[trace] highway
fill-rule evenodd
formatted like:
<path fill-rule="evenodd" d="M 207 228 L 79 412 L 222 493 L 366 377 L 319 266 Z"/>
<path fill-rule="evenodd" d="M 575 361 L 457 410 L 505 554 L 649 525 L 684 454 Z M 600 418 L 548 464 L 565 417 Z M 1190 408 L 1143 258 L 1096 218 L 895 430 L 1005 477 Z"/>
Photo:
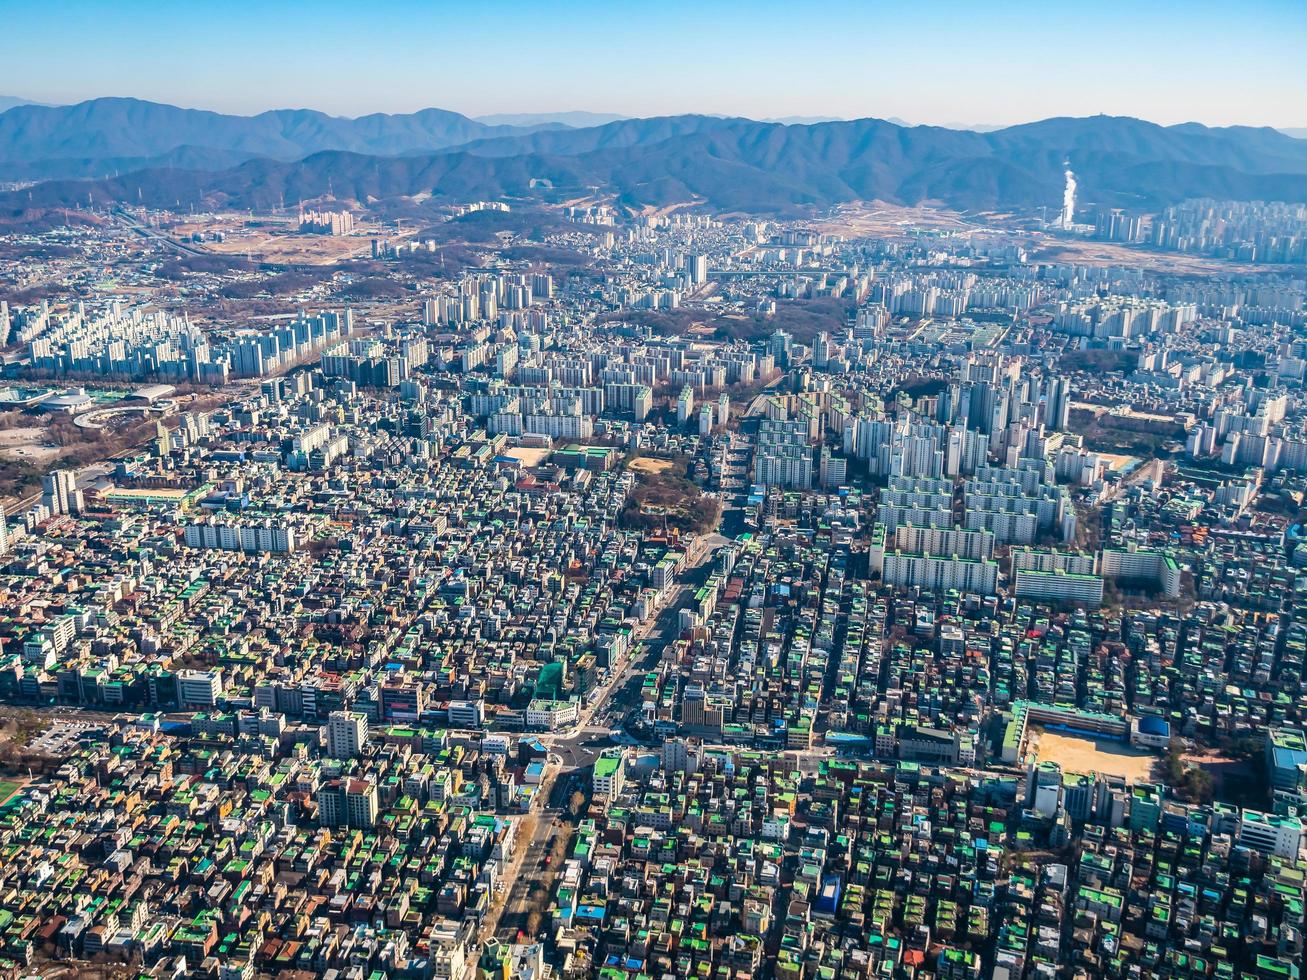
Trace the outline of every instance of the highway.
<path fill-rule="evenodd" d="M 139 237 L 155 241 L 165 246 L 182 253 L 194 256 L 201 256 L 214 254 L 205 250 L 179 241 L 136 222 L 123 209 L 118 209 L 113 213 L 121 219 L 125 226 Z"/>

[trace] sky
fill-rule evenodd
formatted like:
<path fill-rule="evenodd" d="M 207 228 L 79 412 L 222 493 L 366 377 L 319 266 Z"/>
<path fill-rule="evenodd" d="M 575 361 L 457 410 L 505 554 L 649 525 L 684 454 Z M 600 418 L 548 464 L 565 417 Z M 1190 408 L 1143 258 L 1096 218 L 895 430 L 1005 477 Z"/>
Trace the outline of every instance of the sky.
<path fill-rule="evenodd" d="M 1009 124 L 1060 115 L 1129 115 L 1164 123 L 1307 127 L 1307 0 L 1247 0 L 1241 3 L 1158 0 L 952 2 L 713 0 L 502 2 L 495 0 L 376 0 L 366 3 L 331 0 L 171 0 L 167 4 L 142 0 L 0 0 L 0 19 L 8 42 L 0 59 L 0 93 L 60 105 L 100 96 L 127 96 L 243 115 L 274 108 L 312 108 L 347 116 L 440 107 L 472 115 L 583 110 L 646 116 L 696 112 L 767 118 L 796 116 L 893 117 L 928 124 Z"/>

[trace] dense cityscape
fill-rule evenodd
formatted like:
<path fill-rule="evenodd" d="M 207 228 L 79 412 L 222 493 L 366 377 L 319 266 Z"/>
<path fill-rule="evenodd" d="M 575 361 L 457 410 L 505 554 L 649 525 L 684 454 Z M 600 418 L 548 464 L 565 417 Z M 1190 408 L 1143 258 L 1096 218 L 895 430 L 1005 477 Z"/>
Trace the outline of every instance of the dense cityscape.
<path fill-rule="evenodd" d="M 22 971 L 49 959 L 132 965 L 150 975 L 363 974 L 422 977 L 1295 976 L 1302 951 L 1307 740 L 1304 506 L 1304 281 L 1271 265 L 1217 266 L 1177 276 L 1151 251 L 1098 257 L 1093 233 L 895 212 L 879 234 L 834 230 L 851 215 L 804 221 L 741 220 L 687 212 L 630 216 L 600 202 L 521 220 L 504 204 L 451 210 L 437 241 L 362 216 L 290 218 L 275 227 L 276 244 L 350 243 L 358 255 L 298 275 L 201 252 L 192 243 L 271 237 L 248 215 L 106 211 L 8 243 L 21 252 L 0 273 L 22 299 L 4 306 L 6 455 L 51 464 L 16 470 L 2 541 L 0 691 L 7 717 L 0 954 Z M 70 434 L 87 465 L 62 466 L 51 433 Z M 66 290 L 37 300 L 29 283 L 55 280 Z"/>
<path fill-rule="evenodd" d="M 1303 980 L 1307 858 L 1307 129 L 1283 128 L 1307 102 L 1302 6 L 1257 0 L 1237 12 L 1130 5 L 969 13 L 825 0 L 819 14 L 735 2 L 661 5 L 470 5 L 155 5 L 6 10 L 8 48 L 0 94 L 0 980 Z"/>

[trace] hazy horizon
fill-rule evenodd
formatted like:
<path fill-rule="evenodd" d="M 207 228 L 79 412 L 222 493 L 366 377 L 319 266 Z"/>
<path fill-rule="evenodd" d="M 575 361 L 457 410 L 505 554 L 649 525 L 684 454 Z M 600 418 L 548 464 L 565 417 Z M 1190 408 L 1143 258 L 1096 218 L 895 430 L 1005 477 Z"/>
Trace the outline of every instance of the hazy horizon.
<path fill-rule="evenodd" d="M 831 122 L 853 122 L 866 119 L 878 119 L 906 127 L 925 126 L 938 128 L 982 132 L 1039 122 L 1053 118 L 1090 118 L 1094 116 L 1110 116 L 1133 119 L 1162 126 L 1182 125 L 1196 123 L 1208 126 L 1252 126 L 1246 123 L 1212 124 L 1191 118 L 1167 123 L 1125 113 L 1092 113 L 1074 117 L 1067 113 L 1012 121 L 1001 124 L 963 121 L 931 122 L 913 120 L 891 115 L 870 115 L 846 117 L 823 115 L 801 115 L 765 117 L 692 110 L 687 112 L 646 115 L 575 108 L 473 114 L 448 105 L 423 105 L 410 110 L 377 110 L 355 114 L 336 113 L 310 105 L 272 105 L 265 109 L 243 112 L 226 110 L 209 105 L 186 105 L 162 99 L 150 99 L 140 96 L 112 94 L 93 95 L 75 102 L 62 103 L 48 102 L 0 93 L 0 112 L 23 105 L 57 108 L 105 99 L 129 99 L 187 110 L 215 112 L 226 115 L 249 117 L 272 111 L 317 111 L 336 118 L 355 119 L 374 114 L 401 115 L 432 109 L 451 111 L 473 120 L 493 124 L 514 125 L 503 120 L 514 117 L 531 117 L 604 116 L 613 120 L 657 118 L 662 115 L 694 115 L 717 118 L 741 118 L 756 122 L 796 125 L 810 125 Z M 1307 135 L 1307 127 L 1266 123 L 1251 128 L 1269 128 L 1303 137 Z M 603 125 L 602 121 L 576 125 Z"/>
<path fill-rule="evenodd" d="M 981 12 L 951 1 L 912 11 L 880 4 L 826 3 L 820 12 L 798 16 L 777 2 L 694 4 L 674 0 L 653 10 L 619 10 L 587 0 L 571 0 L 548 11 L 517 2 L 472 9 L 460 5 L 401 2 L 361 12 L 343 4 L 290 2 L 271 8 L 237 0 L 217 18 L 198 8 L 137 1 L 107 6 L 75 0 L 55 6 L 14 5 L 5 13 L 12 37 L 21 39 L 0 67 L 0 93 L 57 105 L 116 95 L 242 115 L 280 108 L 309 108 L 346 117 L 438 107 L 470 115 L 592 113 L 644 117 L 692 113 L 767 119 L 793 117 L 896 118 L 927 125 L 1004 126 L 1057 116 L 1126 115 L 1166 125 L 1187 122 L 1291 128 L 1307 127 L 1307 60 L 1299 56 L 1307 30 L 1307 6 L 1283 0 L 1262 0 L 1241 6 L 1234 20 L 1225 5 L 1160 3 L 1145 9 L 1111 0 L 1087 15 L 1078 7 L 1017 2 Z"/>

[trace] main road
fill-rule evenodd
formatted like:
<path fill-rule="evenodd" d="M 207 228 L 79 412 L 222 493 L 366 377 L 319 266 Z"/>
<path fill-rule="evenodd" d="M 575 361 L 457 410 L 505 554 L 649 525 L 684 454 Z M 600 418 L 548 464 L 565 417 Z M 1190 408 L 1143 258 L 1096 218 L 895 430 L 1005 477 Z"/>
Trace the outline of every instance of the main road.
<path fill-rule="evenodd" d="M 552 841 L 559 835 L 571 836 L 571 827 L 562 820 L 568 800 L 574 791 L 584 789 L 588 769 L 605 746 L 611 745 L 610 730 L 637 704 L 644 674 L 657 665 L 668 647 L 679 635 L 679 616 L 689 597 L 705 582 L 710 571 L 709 561 L 728 540 L 715 532 L 692 540 L 687 551 L 687 564 L 663 607 L 635 632 L 629 652 L 583 708 L 577 723 L 567 734 L 541 734 L 540 739 L 550 752 L 550 763 L 530 813 L 518 821 L 516 850 L 504 871 L 499 894 L 477 932 L 483 942 L 494 936 L 502 942 L 512 942 L 525 927 L 531 911 L 532 891 L 537 884 L 548 889 L 559 867 L 546 862 Z"/>
<path fill-rule="evenodd" d="M 609 733 L 638 702 L 644 676 L 660 662 L 667 648 L 680 635 L 679 617 L 689 598 L 707 579 L 710 572 L 709 561 L 728 540 L 719 534 L 713 533 L 695 538 L 688 547 L 686 566 L 667 600 L 653 618 L 636 630 L 628 653 L 605 682 L 587 702 L 575 727 L 565 734 L 541 736 L 541 741 L 559 756 L 564 771 L 590 766 L 603 747 L 595 742 L 610 744 Z"/>

